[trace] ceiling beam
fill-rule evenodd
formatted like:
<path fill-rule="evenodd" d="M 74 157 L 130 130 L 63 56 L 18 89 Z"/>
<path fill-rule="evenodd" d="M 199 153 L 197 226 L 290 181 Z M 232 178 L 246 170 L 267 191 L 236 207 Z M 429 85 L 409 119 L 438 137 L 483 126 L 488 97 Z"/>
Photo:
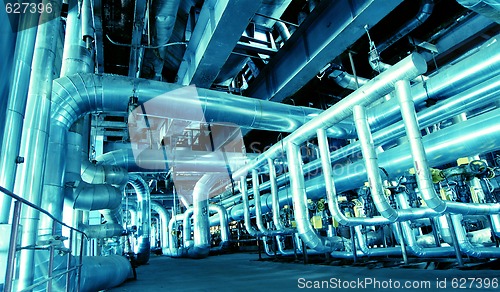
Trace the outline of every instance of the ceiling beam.
<path fill-rule="evenodd" d="M 202 8 L 198 19 L 177 74 L 177 83 L 184 85 L 194 84 L 198 87 L 209 88 L 215 80 L 221 69 L 235 47 L 241 36 L 261 4 L 262 0 L 219 0 L 215 1 L 206 1 Z"/>
<path fill-rule="evenodd" d="M 279 102 L 292 95 L 309 82 L 326 65 L 342 53 L 357 40 L 365 34 L 364 25 L 372 27 L 398 6 L 404 0 L 386 0 L 382 1 L 372 0 L 340 0 L 336 1 L 321 1 L 304 22 L 272 59 L 246 91 L 246 95 L 261 99 L 270 100 Z"/>

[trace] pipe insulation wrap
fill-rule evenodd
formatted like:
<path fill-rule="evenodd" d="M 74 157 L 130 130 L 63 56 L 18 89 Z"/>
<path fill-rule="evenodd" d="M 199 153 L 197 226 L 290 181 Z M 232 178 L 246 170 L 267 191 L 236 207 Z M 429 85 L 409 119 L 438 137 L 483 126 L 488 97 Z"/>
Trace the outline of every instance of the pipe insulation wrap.
<path fill-rule="evenodd" d="M 145 180 L 139 175 L 130 175 L 128 184 L 132 185 L 137 195 L 137 243 L 134 247 L 134 252 L 136 255 L 136 261 L 140 264 L 145 264 L 149 261 L 150 253 L 151 212 L 150 201 L 150 192 L 149 187 Z"/>

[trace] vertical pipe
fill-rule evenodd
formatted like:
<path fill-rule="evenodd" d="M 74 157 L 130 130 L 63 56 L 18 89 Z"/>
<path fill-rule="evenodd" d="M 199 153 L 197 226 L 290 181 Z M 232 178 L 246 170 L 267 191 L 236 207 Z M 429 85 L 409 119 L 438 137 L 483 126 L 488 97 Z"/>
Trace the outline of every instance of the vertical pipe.
<path fill-rule="evenodd" d="M 398 219 L 398 213 L 390 206 L 385 197 L 384 190 L 379 168 L 373 140 L 366 116 L 366 111 L 364 107 L 357 105 L 353 107 L 354 120 L 360 143 L 364 162 L 367 173 L 369 185 L 373 201 L 377 209 L 382 216 L 393 222 Z"/>
<path fill-rule="evenodd" d="M 240 178 L 240 187 L 239 185 L 241 195 L 242 197 L 243 205 L 244 221 L 246 230 L 249 234 L 250 235 L 254 237 L 260 237 L 261 233 L 255 230 L 251 224 L 250 215 L 248 194 L 247 187 L 246 177 L 242 176 Z"/>
<path fill-rule="evenodd" d="M 34 204 L 40 206 L 41 200 L 42 186 L 48 140 L 52 85 L 52 81 L 57 41 L 61 26 L 60 22 L 61 2 L 56 0 L 45 0 L 41 2 L 46 6 L 50 3 L 53 9 L 51 13 L 45 13 L 41 14 L 35 45 L 31 74 L 29 87 L 25 121 L 23 128 L 20 156 L 24 157 L 25 162 L 18 167 L 15 191 Z M 21 224 L 24 226 L 22 242 L 24 246 L 36 244 L 37 231 L 38 227 L 39 213 L 31 209 L 24 212 Z M 29 286 L 33 282 L 34 270 L 34 250 L 22 250 L 20 256 L 20 266 L 24 267 L 19 274 L 19 289 Z"/>
<path fill-rule="evenodd" d="M 254 198 L 256 221 L 257 226 L 260 231 L 261 232 L 266 235 L 270 233 L 270 231 L 266 228 L 264 223 L 263 220 L 263 216 L 261 206 L 261 197 L 259 187 L 259 175 L 257 170 L 253 168 L 252 173 L 252 182 Z"/>
<path fill-rule="evenodd" d="M 330 248 L 325 243 L 318 235 L 311 225 L 309 215 L 309 211 L 307 207 L 307 197 L 305 188 L 304 177 L 302 166 L 302 159 L 300 153 L 300 147 L 292 142 L 289 142 L 286 147 L 286 151 L 289 168 L 290 182 L 294 211 L 294 215 L 297 226 L 297 231 L 304 243 L 311 248 L 319 252 L 331 252 Z M 303 252 L 307 252 L 305 248 Z"/>
<path fill-rule="evenodd" d="M 402 80 L 395 83 L 397 97 L 400 104 L 400 109 L 405 126 L 412 156 L 414 160 L 413 163 L 417 179 L 417 183 L 421 194 L 428 207 L 433 208 L 436 212 L 443 213 L 446 209 L 446 204 L 436 196 L 434 187 L 432 181 L 432 176 L 428 164 L 427 158 L 423 144 L 421 141 L 422 137 L 416 117 L 415 109 L 413 100 L 411 96 L 410 85 L 409 80 Z"/>
<path fill-rule="evenodd" d="M 13 192 L 16 173 L 17 163 L 17 158 L 19 155 L 23 123 L 26 106 L 29 83 L 36 36 L 37 30 L 38 14 L 27 13 L 20 16 L 20 27 L 25 28 L 17 32 L 16 44 L 16 48 L 14 56 L 14 62 L 11 75 L 10 90 L 8 95 L 7 108 L 5 118 L 5 128 L 1 142 L 0 153 L 0 185 Z M 0 224 L 8 223 L 11 204 L 11 198 L 3 194 L 0 194 Z M 8 56 L 3 55 L 4 58 Z"/>
<path fill-rule="evenodd" d="M 457 238 L 457 234 L 450 214 L 446 212 L 445 216 L 451 231 L 451 235 L 454 249 L 455 249 L 456 257 L 458 262 L 458 266 L 461 267 L 463 267 L 463 261 L 460 248 L 459 242 Z"/>

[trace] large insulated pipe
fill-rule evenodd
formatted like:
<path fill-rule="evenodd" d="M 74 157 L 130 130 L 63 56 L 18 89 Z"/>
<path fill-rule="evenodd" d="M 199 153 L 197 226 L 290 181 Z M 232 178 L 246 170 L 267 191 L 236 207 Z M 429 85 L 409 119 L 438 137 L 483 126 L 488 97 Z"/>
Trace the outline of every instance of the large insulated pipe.
<path fill-rule="evenodd" d="M 122 149 L 111 151 L 97 157 L 98 164 L 90 167 L 104 167 L 104 173 L 118 173 L 113 169 L 120 167 L 130 172 L 153 171 L 165 171 L 174 166 L 178 172 L 186 171 L 217 172 L 228 167 L 232 169 L 236 169 L 244 165 L 248 159 L 240 152 L 229 152 L 217 151 L 213 152 L 205 151 L 194 151 L 190 148 L 177 148 L 163 147 L 159 149 L 145 149 L 140 151 L 140 155 L 134 156 L 134 151 L 131 149 Z M 101 175 L 93 179 L 99 181 L 107 178 L 109 181 L 109 176 Z M 86 177 L 91 177 L 90 174 L 94 171 L 90 171 Z M 113 165 L 107 167 L 105 165 Z"/>
<path fill-rule="evenodd" d="M 317 129 L 323 128 L 327 129 L 337 124 L 352 115 L 352 109 L 355 104 L 367 105 L 392 91 L 396 81 L 403 79 L 412 79 L 426 71 L 427 64 L 421 55 L 413 53 L 386 71 L 372 79 L 359 90 L 355 91 L 316 117 L 299 128 L 282 140 L 285 145 L 289 142 L 300 144 L 308 140 L 315 134 Z M 281 143 L 277 143 L 271 147 L 265 152 L 246 166 L 234 173 L 232 177 L 238 177 L 257 167 L 264 164 L 267 158 L 277 157 L 281 151 Z"/>
<path fill-rule="evenodd" d="M 230 240 L 230 233 L 229 226 L 228 215 L 227 211 L 223 206 L 214 204 L 209 204 L 209 211 L 212 212 L 216 212 L 219 218 L 220 224 L 220 231 L 221 240 L 220 247 L 225 249 L 228 245 Z"/>
<path fill-rule="evenodd" d="M 65 182 L 63 180 L 65 169 L 65 157 L 62 155 L 66 153 L 66 133 L 64 129 L 52 123 L 50 125 L 50 133 L 47 157 L 50 157 L 52 162 L 47 165 L 44 172 L 42 203 L 41 207 L 47 210 L 57 218 L 62 219 L 62 213 L 64 202 L 64 188 Z M 64 43 L 60 76 L 65 76 L 74 74 L 78 72 L 92 72 L 94 67 L 91 50 L 87 50 L 81 36 L 81 26 L 79 1 L 75 0 L 71 0 L 68 4 L 68 14 L 66 20 Z M 51 230 L 51 222 L 50 218 L 43 216 L 39 226 L 43 230 Z"/>
<path fill-rule="evenodd" d="M 276 179 L 276 170 L 273 159 L 268 158 L 269 179 L 270 183 L 272 202 L 272 206 L 273 222 L 276 228 L 276 230 L 282 232 L 283 234 L 290 233 L 290 234 L 295 232 L 295 230 L 284 227 L 280 217 L 280 206 L 279 202 L 278 189 Z"/>
<path fill-rule="evenodd" d="M 319 146 L 323 172 L 323 180 L 326 190 L 326 194 L 329 209 L 333 217 L 339 224 L 348 226 L 367 225 L 382 225 L 391 223 L 391 220 L 381 216 L 369 218 L 357 218 L 353 217 L 349 218 L 345 216 L 339 207 L 339 203 L 337 197 L 335 182 L 332 174 L 333 170 L 330 161 L 330 151 L 325 129 L 318 129 L 317 132 L 318 146 Z"/>
<path fill-rule="evenodd" d="M 128 183 L 132 185 L 137 195 L 137 243 L 134 247 L 134 252 L 136 256 L 136 260 L 138 264 L 145 264 L 149 261 L 150 253 L 150 230 L 151 222 L 150 218 L 151 214 L 150 199 L 150 193 L 148 184 L 145 181 L 140 175 L 130 175 Z"/>
<path fill-rule="evenodd" d="M 386 198 L 379 167 L 378 160 L 374 145 L 373 140 L 366 116 L 365 108 L 360 106 L 354 106 L 354 119 L 361 146 L 370 189 L 373 202 L 376 208 L 382 216 L 393 222 L 400 221 L 413 220 L 421 218 L 426 218 L 439 216 L 440 214 L 432 209 L 424 207 L 399 210 L 395 210 L 389 203 Z"/>
<path fill-rule="evenodd" d="M 471 10 L 479 14 L 483 15 L 496 22 L 500 24 L 500 1 L 496 0 L 461 0 L 457 0 L 457 2 L 466 8 Z"/>
<path fill-rule="evenodd" d="M 175 104 L 177 110 L 170 111 L 169 117 L 162 113 L 157 113 L 166 118 L 191 120 L 190 111 L 184 111 L 179 109 L 192 108 L 201 108 L 207 121 L 232 123 L 243 127 L 274 131 L 291 132 L 321 112 L 321 110 L 305 107 L 297 107 L 273 102 L 258 100 L 200 88 L 196 89 L 198 95 L 197 99 L 189 98 L 180 98 L 178 94 L 168 94 L 168 93 L 185 87 L 179 85 L 113 75 L 78 74 L 61 78 L 54 81 L 53 100 L 54 109 L 52 118 L 68 128 L 80 117 L 87 113 L 98 111 L 127 111 L 130 96 L 138 97 L 139 103 L 152 102 L 162 104 Z M 339 136 L 346 135 L 343 127 L 337 127 L 329 132 Z M 151 108 L 158 108 L 157 104 L 152 104 Z"/>
<path fill-rule="evenodd" d="M 207 257 L 210 250 L 210 226 L 209 221 L 208 200 L 210 192 L 214 185 L 228 175 L 226 174 L 205 174 L 196 184 L 193 191 L 193 237 L 194 245 L 189 247 L 187 251 L 188 256 L 194 258 L 202 258 Z"/>
<path fill-rule="evenodd" d="M 353 75 L 346 72 L 342 70 L 335 70 L 327 76 L 340 86 L 344 88 L 352 90 L 357 90 L 359 84 L 359 88 L 360 87 L 366 84 L 369 80 L 369 79 L 357 76 L 356 77 Z"/>
<path fill-rule="evenodd" d="M 300 147 L 292 142 L 289 142 L 286 147 L 287 158 L 289 167 L 290 183 L 294 212 L 294 216 L 297 226 L 297 232 L 304 243 L 309 247 L 319 252 L 329 252 L 333 251 L 333 242 L 331 242 L 325 238 L 320 237 L 312 227 L 310 222 L 306 191 L 304 181 L 304 177 L 301 165 L 302 161 L 300 153 Z"/>
<path fill-rule="evenodd" d="M 114 255 L 109 256 L 89 257 L 82 257 L 81 282 L 80 291 L 85 292 L 100 291 L 114 287 L 124 282 L 128 278 L 132 276 L 132 268 L 128 259 L 122 256 Z"/>
<path fill-rule="evenodd" d="M 67 135 L 67 153 L 65 183 L 65 201 L 75 209 L 88 211 L 93 210 L 114 209 L 120 207 L 121 209 L 121 203 L 122 195 L 120 190 L 110 185 L 100 184 L 102 185 L 95 185 L 89 184 L 81 180 L 81 142 L 82 138 L 80 134 L 73 132 L 69 132 Z"/>
<path fill-rule="evenodd" d="M 7 104 L 5 115 L 5 126 L 2 133 L 3 137 L 0 141 L 1 145 L 0 150 L 0 185 L 13 192 L 17 165 L 20 161 L 18 159 L 19 155 L 22 131 L 24 115 L 26 106 L 35 41 L 37 30 L 38 14 L 32 13 L 20 14 L 20 27 L 25 29 L 23 29 L 11 34 L 16 37 L 15 42 L 15 50 L 13 58 L 12 78 L 10 82 Z M 0 197 L 0 224 L 8 223 L 10 215 L 11 197 L 1 194 Z M 3 25 L 2 28 L 9 30 L 11 29 L 10 25 Z M 1 37 L 9 36 L 11 32 L 6 33 L 2 33 Z M 6 41 L 2 44 L 11 44 L 13 40 Z M 2 20 L 9 21 L 8 16 L 2 17 Z M 3 53 L 2 56 L 7 59 L 9 55 Z M 5 72 L 4 69 L 8 72 L 7 68 L 2 68 L 1 72 Z M 2 81 L 8 84 L 8 78 Z M 7 94 L 2 94 L 2 96 L 7 96 Z"/>
<path fill-rule="evenodd" d="M 418 109 L 429 99 L 436 99 L 441 100 L 458 94 L 474 86 L 496 77 L 500 74 L 500 35 L 497 35 L 481 47 L 478 52 L 448 68 L 445 68 L 424 82 L 414 85 L 411 90 L 411 95 Z M 374 107 L 368 111 L 368 119 L 372 130 L 376 131 L 400 119 L 398 100 L 394 99 Z M 411 80 L 414 78 L 407 78 L 406 79 Z"/>
<path fill-rule="evenodd" d="M 406 131 L 412 156 L 414 161 L 414 166 L 419 190 L 427 206 L 439 213 L 443 213 L 446 210 L 452 213 L 456 213 L 474 215 L 488 215 L 500 213 L 500 203 L 487 203 L 483 204 L 471 203 L 466 203 L 443 201 L 436 192 L 433 182 L 427 157 L 423 143 L 421 134 L 417 120 L 414 104 L 411 94 L 409 81 L 403 80 L 396 83 L 396 94 L 400 105 L 402 117 L 406 127 Z"/>
<path fill-rule="evenodd" d="M 469 239 L 465 230 L 464 226 L 462 225 L 463 215 L 459 214 L 452 214 L 451 217 L 452 223 L 454 227 L 457 237 L 458 243 L 460 247 L 460 251 L 466 255 L 471 257 L 482 258 L 498 258 L 500 255 L 500 248 L 494 247 L 477 247 L 473 246 Z"/>
<path fill-rule="evenodd" d="M 21 194 L 24 198 L 36 205 L 40 206 L 41 201 L 43 173 L 46 162 L 46 157 L 48 139 L 53 70 L 56 53 L 57 40 L 61 26 L 60 22 L 61 2 L 53 0 L 46 0 L 42 2 L 45 7 L 50 3 L 53 12 L 41 14 L 35 45 L 29 88 L 26 111 L 19 156 L 24 157 L 24 163 L 18 166 L 16 178 L 15 193 Z M 26 208 L 21 216 L 21 224 L 23 225 L 22 246 L 31 246 L 36 244 L 39 212 L 31 208 Z M 23 249 L 20 254 L 19 263 L 24 268 L 20 270 L 18 288 L 23 289 L 32 284 L 34 273 L 34 257 L 35 251 Z"/>
<path fill-rule="evenodd" d="M 183 215 L 182 224 L 182 232 L 183 244 L 186 249 L 188 247 L 194 244 L 191 236 L 192 234 L 192 221 L 191 223 L 193 213 L 194 211 L 192 207 L 190 207 L 186 209 L 182 215 Z"/>
<path fill-rule="evenodd" d="M 158 213 L 160 218 L 160 240 L 161 244 L 162 252 L 168 247 L 168 239 L 169 235 L 168 234 L 169 230 L 168 228 L 169 216 L 170 218 L 168 211 L 159 203 L 155 201 L 151 201 L 151 209 Z"/>
<path fill-rule="evenodd" d="M 109 238 L 123 235 L 123 227 L 119 224 L 113 223 L 109 224 L 109 223 L 105 224 L 95 225 L 87 225 L 80 222 L 78 228 L 86 234 L 88 238 L 96 238 L 98 239 Z"/>
<path fill-rule="evenodd" d="M 241 175 L 239 185 L 239 190 L 241 194 L 242 200 L 243 213 L 244 221 L 245 228 L 249 235 L 253 237 L 260 237 L 262 234 L 258 231 L 252 226 L 251 221 L 250 208 L 248 195 L 246 177 Z"/>
<path fill-rule="evenodd" d="M 479 116 L 422 137 L 429 162 L 433 167 L 456 162 L 456 158 L 491 152 L 500 150 L 498 142 L 500 138 L 500 132 L 496 129 L 500 128 L 500 108 Z M 400 176 L 413 165 L 408 142 L 379 154 L 378 158 L 380 167 L 384 168 L 392 177 Z M 340 192 L 351 190 L 363 184 L 366 180 L 366 173 L 363 160 L 337 167 L 332 172 L 332 176 L 335 180 L 335 188 Z M 325 195 L 325 179 L 322 174 L 306 181 L 306 186 L 308 194 L 311 199 L 319 199 Z M 229 210 L 230 220 L 241 220 L 243 216 L 243 206 L 239 204 Z M 271 195 L 262 195 L 262 212 L 268 212 L 272 203 Z M 287 190 L 279 191 L 280 205 L 291 204 Z"/>
<path fill-rule="evenodd" d="M 265 223 L 263 219 L 263 215 L 261 205 L 261 197 L 259 189 L 259 174 L 257 170 L 253 168 L 252 173 L 252 185 L 254 197 L 255 207 L 255 211 L 256 223 L 257 227 L 262 234 L 267 235 L 272 235 L 270 230 L 265 226 Z"/>

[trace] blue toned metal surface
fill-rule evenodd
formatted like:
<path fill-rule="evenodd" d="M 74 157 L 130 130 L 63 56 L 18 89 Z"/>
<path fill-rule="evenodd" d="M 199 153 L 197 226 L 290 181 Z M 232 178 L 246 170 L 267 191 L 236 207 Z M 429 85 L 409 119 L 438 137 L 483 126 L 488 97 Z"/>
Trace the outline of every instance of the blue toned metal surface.
<path fill-rule="evenodd" d="M 9 93 L 9 83 L 10 79 L 6 77 L 11 70 L 12 62 L 14 55 L 17 34 L 15 32 L 17 29 L 17 27 L 12 29 L 10 20 L 4 9 L 1 9 L 0 16 L 0 54 L 4 57 L 2 62 L 0 62 L 0 72 L 2 72 L 2 78 L 0 78 L 0 97 L 7 97 Z M 1 140 L 3 136 L 5 119 L 5 112 L 7 104 L 7 98 L 0 98 L 0 138 Z M 0 144 L 2 141 L 0 140 Z"/>
<path fill-rule="evenodd" d="M 372 0 L 342 0 L 340 1 L 322 1 L 319 5 L 273 58 L 263 71 L 251 85 L 246 95 L 269 100 L 280 101 L 293 94 L 302 87 L 329 62 L 342 53 L 354 42 L 365 33 L 364 25 L 373 26 L 403 1 L 401 0 L 376 1 Z M 341 13 L 349 10 L 350 13 Z"/>
<path fill-rule="evenodd" d="M 132 46 L 130 51 L 129 66 L 128 77 L 139 77 L 139 73 L 141 65 L 140 63 L 144 52 L 144 48 L 140 48 L 142 37 L 142 33 L 144 29 L 145 23 L 146 1 L 142 0 L 137 0 L 139 1 L 135 1 L 135 7 L 134 24 L 132 34 Z"/>
<path fill-rule="evenodd" d="M 243 32 L 259 7 L 262 1 L 248 0 L 220 0 L 218 1 L 207 1 L 202 8 L 201 12 L 179 69 L 177 76 L 177 83 L 185 85 L 194 84 L 198 87 L 208 88 L 212 84 L 240 38 Z"/>

